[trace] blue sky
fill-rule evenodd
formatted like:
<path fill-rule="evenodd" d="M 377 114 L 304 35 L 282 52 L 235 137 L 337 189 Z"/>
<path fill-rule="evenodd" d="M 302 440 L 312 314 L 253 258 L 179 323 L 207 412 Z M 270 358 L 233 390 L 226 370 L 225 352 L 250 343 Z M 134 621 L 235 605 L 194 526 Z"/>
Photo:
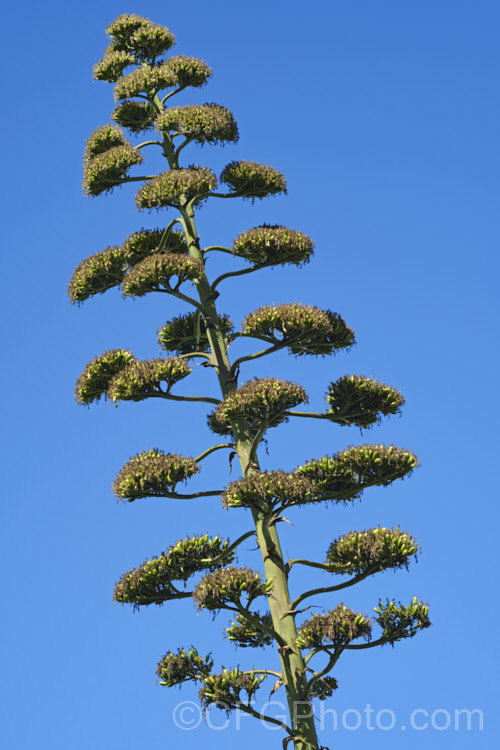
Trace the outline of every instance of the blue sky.
<path fill-rule="evenodd" d="M 94 2 L 81 3 L 12 4 L 4 14 L 5 83 L 4 148 L 4 350 L 9 353 L 2 374 L 4 423 L 3 586 L 3 746 L 18 750 L 103 748 L 238 746 L 243 750 L 259 742 L 279 747 L 281 738 L 245 719 L 218 732 L 202 723 L 193 732 L 174 727 L 172 715 L 178 701 L 196 701 L 196 689 L 168 690 L 155 685 L 154 666 L 165 651 L 192 643 L 215 654 L 217 665 L 271 666 L 275 654 L 238 652 L 220 636 L 228 618 L 196 613 L 190 600 L 136 613 L 111 604 L 112 586 L 122 573 L 186 535 L 208 531 L 235 538 L 249 526 L 244 511 L 223 512 L 216 497 L 187 503 L 153 500 L 116 505 L 109 487 L 114 475 L 129 456 L 152 445 L 193 456 L 212 443 L 203 405 L 131 404 L 78 407 L 73 398 L 74 381 L 89 359 L 108 348 L 129 347 L 141 358 L 158 356 L 155 331 L 168 319 L 187 310 L 163 295 L 124 301 L 116 290 L 73 309 L 64 291 L 75 265 L 86 256 L 123 241 L 132 230 L 162 225 L 171 215 L 137 215 L 131 186 L 90 201 L 81 194 L 81 159 L 86 137 L 107 120 L 113 105 L 111 85 L 92 82 L 91 69 L 106 45 L 104 27 L 122 12 L 136 12 L 168 26 L 177 36 L 176 53 L 203 57 L 216 73 L 206 89 L 183 95 L 182 103 L 214 101 L 232 109 L 242 135 L 236 147 L 192 149 L 188 160 L 219 170 L 234 158 L 270 163 L 288 176 L 289 195 L 258 202 L 214 201 L 198 213 L 202 244 L 230 244 L 236 233 L 265 222 L 283 224 L 310 234 L 316 242 L 316 259 L 302 270 L 270 270 L 226 284 L 218 307 L 236 322 L 263 304 L 297 301 L 337 310 L 357 333 L 357 347 L 330 360 L 295 359 L 284 354 L 248 366 L 242 378 L 270 375 L 303 383 L 313 408 L 321 411 L 327 384 L 347 372 L 370 375 L 400 388 L 407 400 L 402 414 L 365 433 L 300 419 L 271 431 L 264 468 L 289 468 L 357 442 L 390 442 L 415 450 L 422 465 L 408 481 L 369 491 L 352 507 L 306 509 L 289 514 L 294 526 L 283 530 L 283 547 L 292 555 L 322 559 L 329 541 L 352 528 L 399 524 L 416 536 L 424 551 L 410 572 L 384 573 L 347 591 L 345 602 L 369 614 L 380 596 L 408 600 L 417 595 L 430 603 L 434 627 L 397 647 L 345 655 L 336 673 L 341 688 L 327 706 L 339 711 L 338 731 L 325 727 L 323 745 L 345 750 L 367 743 L 396 749 L 412 711 L 482 710 L 485 729 L 407 729 L 402 736 L 407 748 L 488 748 L 494 745 L 495 627 L 498 610 L 495 581 L 498 513 L 496 428 L 497 316 L 499 159 L 498 44 L 500 8 L 496 2 L 373 0 L 233 3 Z M 363 712 L 367 705 L 396 714 L 396 728 L 347 730 L 339 720 L 346 710 Z M 228 481 L 226 456 L 209 457 L 197 486 L 217 487 Z M 198 367 L 184 392 L 217 394 L 213 375 Z M 214 273 L 235 262 L 223 256 L 211 261 Z M 258 566 L 258 558 L 248 549 L 239 562 Z M 297 591 L 311 582 L 303 573 L 295 582 Z M 447 715 L 437 713 L 433 723 L 442 727 Z"/>

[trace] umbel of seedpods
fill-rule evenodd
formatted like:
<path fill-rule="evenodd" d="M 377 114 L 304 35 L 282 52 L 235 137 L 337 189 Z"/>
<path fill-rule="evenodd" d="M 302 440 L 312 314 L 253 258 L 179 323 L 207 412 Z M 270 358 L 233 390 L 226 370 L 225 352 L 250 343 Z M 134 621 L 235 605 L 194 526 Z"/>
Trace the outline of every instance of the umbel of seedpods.
<path fill-rule="evenodd" d="M 87 405 L 104 397 L 113 402 L 158 399 L 207 403 L 209 429 L 226 440 L 207 447 L 195 458 L 157 448 L 143 449 L 125 463 L 112 484 L 116 497 L 130 502 L 149 497 L 189 499 L 220 495 L 226 509 L 245 508 L 248 526 L 234 542 L 206 534 L 188 536 L 124 574 L 115 587 L 114 600 L 137 608 L 191 596 L 200 610 L 231 612 L 234 620 L 226 630 L 227 637 L 240 648 L 277 648 L 281 669 L 235 667 L 217 672 L 211 654 L 201 656 L 192 645 L 165 654 L 156 668 L 160 684 L 168 687 L 196 681 L 202 707 L 237 708 L 262 719 L 254 696 L 268 679 L 285 692 L 291 715 L 287 722 L 266 715 L 264 719 L 283 727 L 285 748 L 291 741 L 298 750 L 319 750 L 311 700 L 328 698 L 338 686 L 332 671 L 344 651 L 395 643 L 430 625 L 427 606 L 415 598 L 407 606 L 393 601 L 379 602 L 372 617 L 356 612 L 330 595 L 381 571 L 406 567 L 419 549 L 414 537 L 397 527 L 352 531 L 332 541 L 323 560 L 283 559 L 277 527 L 288 507 L 325 503 L 350 503 L 371 486 L 385 486 L 412 473 L 418 458 L 406 449 L 380 444 L 353 445 L 332 455 L 307 461 L 292 470 L 260 471 L 259 450 L 268 430 L 293 418 L 323 419 L 341 426 L 369 427 L 400 410 L 404 399 L 396 389 L 365 376 L 345 375 L 327 387 L 325 412 L 307 412 L 308 395 L 300 384 L 269 377 L 239 381 L 244 363 L 284 349 L 297 356 L 328 356 L 354 345 L 354 333 L 338 313 L 298 303 L 264 306 L 248 314 L 237 331 L 229 317 L 217 309 L 222 281 L 268 267 L 307 264 L 313 255 L 313 241 L 299 230 L 269 224 L 243 230 L 230 246 L 203 247 L 194 219 L 201 205 L 215 199 L 259 199 L 286 192 L 286 178 L 274 167 L 251 161 L 230 161 L 218 177 L 208 166 L 180 163 L 189 144 L 230 144 L 238 141 L 238 128 L 232 113 L 220 104 L 171 106 L 175 96 L 184 89 L 204 87 L 213 72 L 200 58 L 169 54 L 176 38 L 167 28 L 135 14 L 124 14 L 106 28 L 110 43 L 94 69 L 95 79 L 113 83 L 116 103 L 110 122 L 97 128 L 88 138 L 84 156 L 84 192 L 93 198 L 132 181 L 139 183 L 135 204 L 139 212 L 169 209 L 169 220 L 157 229 L 141 229 L 83 260 L 75 270 L 67 291 L 75 304 L 120 285 L 123 297 L 139 297 L 151 293 L 168 294 L 180 300 L 185 310 L 160 326 L 157 337 L 163 356 L 139 361 L 129 349 L 114 348 L 95 357 L 76 381 L 76 401 Z M 220 488 L 191 492 L 182 489 L 212 452 L 227 449 L 239 458 L 242 477 Z M 195 363 L 207 365 L 207 375 L 218 379 L 220 398 L 181 394 L 179 383 L 188 378 Z M 332 576 L 332 583 L 291 596 L 288 586 L 298 565 L 319 569 Z M 204 264 L 208 252 L 227 253 L 247 265 L 211 280 Z M 254 536 L 260 553 L 260 570 L 236 566 L 238 546 Z M 165 170 L 158 174 L 134 173 L 148 148 L 159 150 L 165 159 Z M 264 343 L 254 353 L 230 360 L 227 347 L 242 338 Z M 305 614 L 302 602 L 325 595 L 325 611 Z M 135 146 L 129 137 L 142 137 Z"/>

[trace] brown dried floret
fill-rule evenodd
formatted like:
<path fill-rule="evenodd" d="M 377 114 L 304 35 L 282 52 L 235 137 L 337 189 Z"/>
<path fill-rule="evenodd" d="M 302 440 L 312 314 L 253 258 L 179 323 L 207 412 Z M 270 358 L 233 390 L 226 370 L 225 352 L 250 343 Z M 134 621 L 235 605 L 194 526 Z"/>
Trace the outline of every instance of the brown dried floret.
<path fill-rule="evenodd" d="M 286 185 L 286 179 L 279 171 L 270 166 L 255 162 L 243 161 L 233 161 L 226 166 L 221 173 L 220 180 L 231 187 L 237 194 L 245 198 L 263 198 L 267 196 L 287 192 Z"/>
<path fill-rule="evenodd" d="M 158 330 L 158 341 L 163 349 L 180 355 L 195 352 L 204 352 L 209 351 L 210 347 L 208 338 L 206 320 L 198 313 L 190 313 L 173 318 Z M 218 315 L 218 324 L 223 336 L 228 336 L 233 330 L 232 320 L 227 315 Z"/>
<path fill-rule="evenodd" d="M 206 197 L 217 185 L 217 178 L 210 169 L 196 166 L 183 169 L 172 169 L 164 172 L 147 182 L 141 187 L 136 195 L 136 205 L 139 210 L 150 210 L 165 207 L 177 206 L 181 197 L 187 200 L 195 199 L 199 201 Z"/>
<path fill-rule="evenodd" d="M 107 248 L 85 259 L 78 264 L 73 274 L 67 290 L 72 303 L 80 303 L 94 295 L 103 293 L 110 288 L 119 285 L 123 280 L 126 270 L 122 247 L 115 246 Z"/>
<path fill-rule="evenodd" d="M 401 531 L 399 527 L 395 528 L 387 528 L 379 526 L 365 531 L 351 531 L 333 541 L 328 549 L 326 563 L 333 573 L 360 575 L 368 572 L 373 573 L 387 569 L 408 568 L 409 557 L 417 554 L 419 547 L 414 538 L 407 532 Z"/>
<path fill-rule="evenodd" d="M 171 107 L 160 114 L 156 120 L 156 127 L 161 131 L 173 131 L 199 143 L 236 142 L 239 136 L 236 122 L 230 110 L 214 103 L 201 105 L 189 105 L 181 107 Z"/>
<path fill-rule="evenodd" d="M 230 421 L 245 417 L 248 420 L 252 429 L 268 428 L 276 426 L 287 420 L 285 411 L 301 403 L 307 403 L 308 399 L 306 392 L 299 384 L 272 378 L 254 378 L 228 394 L 222 403 L 218 405 L 215 411 L 215 424 L 220 423 L 227 425 Z"/>
<path fill-rule="evenodd" d="M 154 126 L 154 122 L 155 112 L 149 103 L 131 100 L 126 100 L 116 106 L 111 115 L 112 120 L 134 133 L 139 133 L 151 130 Z"/>
<path fill-rule="evenodd" d="M 179 649 L 177 653 L 169 652 L 164 656 L 158 664 L 156 672 L 159 678 L 159 684 L 163 686 L 172 687 L 183 683 L 190 680 L 194 681 L 204 679 L 209 676 L 213 667 L 213 662 L 210 654 L 204 658 L 200 656 L 195 648 L 191 647 L 188 652 L 183 648 Z"/>
<path fill-rule="evenodd" d="M 188 376 L 192 370 L 186 360 L 178 358 L 159 358 L 151 360 L 145 360 L 133 362 L 119 372 L 111 381 L 107 393 L 108 397 L 115 402 L 122 401 L 140 401 L 150 397 L 163 396 L 169 393 L 174 384 Z M 167 387 L 162 387 L 163 383 Z"/>
<path fill-rule="evenodd" d="M 134 456 L 125 464 L 117 475 L 112 485 L 113 492 L 117 498 L 127 500 L 131 502 L 139 498 L 152 497 L 170 497 L 174 492 L 177 484 L 185 481 L 200 471 L 200 467 L 193 458 L 164 452 L 153 448 Z"/>
<path fill-rule="evenodd" d="M 260 573 L 249 568 L 230 566 L 205 575 L 196 586 L 193 592 L 193 597 L 199 609 L 219 610 L 229 603 L 239 602 L 243 596 L 251 603 L 257 597 L 270 594 L 271 583 L 262 581 Z"/>
<path fill-rule="evenodd" d="M 401 393 L 394 388 L 369 377 L 353 375 L 345 375 L 335 382 L 331 383 L 326 398 L 327 402 L 330 407 L 329 413 L 331 420 L 343 425 L 356 425 L 365 429 L 380 421 L 381 415 L 397 414 L 404 403 L 404 399 Z"/>
<path fill-rule="evenodd" d="M 234 554 L 227 551 L 229 543 L 218 536 L 211 538 L 207 534 L 202 536 L 187 537 L 171 546 L 167 551 L 144 562 L 139 568 L 133 569 L 124 574 L 115 586 L 113 598 L 115 602 L 133 604 L 135 608 L 152 604 L 160 605 L 165 601 L 179 597 L 179 592 L 172 583 L 180 581 L 185 582 L 194 574 L 205 571 L 214 571 L 232 561 Z M 183 592 L 181 596 L 191 596 Z"/>
<path fill-rule="evenodd" d="M 352 500 L 359 497 L 365 488 L 372 486 L 387 486 L 397 479 L 409 475 L 418 464 L 418 458 L 410 451 L 392 446 L 366 444 L 361 446 L 352 446 L 332 456 L 310 461 L 295 470 L 295 475 L 308 477 L 314 485 L 318 501 L 328 500 L 345 501 Z"/>
<path fill-rule="evenodd" d="M 233 252 L 238 256 L 258 265 L 283 265 L 288 263 L 299 266 L 308 263 L 313 254 L 314 244 L 310 237 L 300 232 L 278 225 L 264 224 L 239 234 L 233 242 Z"/>
<path fill-rule="evenodd" d="M 340 603 L 335 609 L 321 615 L 315 613 L 311 619 L 305 622 L 300 626 L 296 643 L 301 649 L 308 648 L 321 648 L 325 646 L 332 646 L 336 649 L 342 649 L 355 639 L 362 637 L 368 641 L 371 634 L 371 620 L 361 613 L 357 613 Z"/>
<path fill-rule="evenodd" d="M 90 404 L 93 400 L 98 400 L 107 393 L 111 380 L 122 370 L 128 365 L 133 362 L 137 362 L 131 351 L 122 349 L 115 349 L 106 351 L 89 362 L 77 380 L 75 390 L 75 397 L 79 404 Z"/>
<path fill-rule="evenodd" d="M 242 329 L 246 335 L 258 337 L 274 345 L 285 345 L 296 356 L 304 355 L 322 356 L 334 353 L 337 349 L 349 347 L 354 343 L 354 333 L 339 315 L 328 310 L 322 310 L 313 306 L 294 303 L 288 304 L 265 306 L 246 316 Z"/>
<path fill-rule="evenodd" d="M 143 296 L 149 292 L 156 291 L 163 291 L 172 289 L 171 282 L 174 277 L 178 279 L 173 289 L 178 289 L 182 283 L 188 280 L 196 280 L 200 275 L 203 268 L 202 263 L 197 259 L 173 253 L 155 253 L 134 266 L 125 277 L 122 286 L 122 295 L 131 297 Z"/>
<path fill-rule="evenodd" d="M 307 503 L 313 501 L 315 497 L 315 491 L 314 484 L 306 477 L 287 473 L 281 470 L 257 473 L 230 483 L 223 494 L 223 503 L 225 507 L 237 507 L 262 508 L 267 509 L 271 506 L 282 506 Z"/>

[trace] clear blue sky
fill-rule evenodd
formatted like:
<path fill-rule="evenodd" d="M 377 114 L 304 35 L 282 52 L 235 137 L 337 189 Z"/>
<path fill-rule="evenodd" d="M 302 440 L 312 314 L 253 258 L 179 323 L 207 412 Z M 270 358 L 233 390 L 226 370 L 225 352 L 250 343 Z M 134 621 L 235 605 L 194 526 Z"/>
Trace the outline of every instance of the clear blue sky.
<path fill-rule="evenodd" d="M 232 108 L 242 135 L 236 147 L 192 149 L 188 160 L 218 169 L 235 158 L 271 163 L 287 175 L 290 195 L 259 202 L 221 201 L 200 211 L 199 227 L 203 244 L 229 243 L 238 232 L 264 222 L 285 224 L 310 234 L 316 242 L 316 260 L 302 270 L 269 271 L 226 285 L 219 307 L 237 322 L 260 305 L 298 300 L 339 311 L 357 333 L 357 348 L 332 359 L 302 361 L 284 354 L 249 366 L 242 379 L 264 374 L 295 380 L 306 386 L 312 407 L 320 410 L 328 383 L 347 372 L 371 375 L 402 389 L 407 401 L 403 414 L 360 436 L 359 431 L 301 420 L 271 431 L 265 466 L 287 468 L 355 442 L 391 442 L 417 451 L 422 465 L 410 480 L 368 493 L 352 507 L 296 510 L 282 536 L 288 553 L 322 559 L 330 540 L 352 528 L 399 524 L 416 536 L 424 551 L 410 572 L 385 573 L 346 593 L 346 603 L 369 614 L 380 597 L 429 600 L 434 627 L 396 648 L 346 654 L 336 674 L 341 687 L 328 706 L 337 710 L 391 709 L 398 716 L 395 730 L 325 730 L 321 741 L 333 750 L 362 747 L 406 748 L 490 748 L 494 745 L 498 664 L 494 664 L 498 613 L 497 550 L 497 304 L 499 229 L 499 4 L 494 0 L 340 0 L 164 3 L 164 1 L 11 4 L 4 14 L 4 192 L 3 345 L 6 358 L 1 372 L 5 429 L 3 449 L 3 710 L 0 735 L 7 750 L 131 750 L 158 747 L 280 747 L 281 738 L 243 718 L 243 729 L 183 731 L 172 726 L 172 712 L 178 700 L 196 700 L 196 689 L 168 690 L 155 685 L 154 666 L 165 651 L 193 643 L 202 651 L 213 650 L 218 666 L 268 664 L 276 657 L 237 651 L 220 636 L 228 618 L 196 614 L 190 600 L 137 613 L 111 604 L 112 586 L 122 573 L 189 533 L 211 532 L 235 537 L 249 526 L 244 511 L 223 512 L 216 497 L 187 503 L 148 500 L 116 505 L 109 488 L 115 473 L 129 456 L 152 445 L 193 456 L 211 444 L 203 407 L 148 403 L 78 407 L 73 399 L 73 383 L 89 359 L 110 347 L 130 347 L 138 357 L 158 357 L 155 329 L 185 308 L 161 295 L 124 302 L 116 290 L 73 309 L 64 291 L 76 263 L 108 245 L 120 244 L 131 231 L 164 223 L 169 215 L 137 215 L 131 187 L 91 201 L 81 194 L 81 158 L 86 136 L 107 119 L 113 106 L 111 85 L 92 82 L 91 69 L 105 47 L 104 27 L 122 12 L 136 12 L 168 26 L 177 36 L 176 52 L 204 58 L 216 72 L 208 88 L 183 97 L 182 103 L 213 101 Z M 478 708 L 484 712 L 484 731 L 399 729 L 418 708 L 428 711 Z M 209 457 L 197 486 L 216 487 L 227 480 L 227 458 Z M 213 377 L 204 370 L 191 378 L 189 392 L 216 393 Z M 259 565 L 249 550 L 239 562 Z M 229 261 L 211 260 L 214 272 Z"/>

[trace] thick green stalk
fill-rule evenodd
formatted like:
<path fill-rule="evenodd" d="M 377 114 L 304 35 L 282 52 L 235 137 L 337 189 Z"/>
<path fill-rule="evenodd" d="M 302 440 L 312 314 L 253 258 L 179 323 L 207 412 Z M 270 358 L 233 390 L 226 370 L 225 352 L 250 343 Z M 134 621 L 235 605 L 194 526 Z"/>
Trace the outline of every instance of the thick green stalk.
<path fill-rule="evenodd" d="M 311 704 L 305 697 L 307 693 L 307 679 L 305 666 L 300 649 L 296 645 L 297 633 L 288 586 L 287 573 L 275 524 L 271 524 L 263 512 L 254 510 L 253 514 L 258 542 L 263 560 L 266 580 L 272 580 L 272 590 L 269 601 L 274 630 L 279 634 L 284 644 L 279 649 L 283 678 L 294 736 L 295 750 L 319 750 L 319 746 Z M 205 273 L 195 283 L 198 292 L 201 308 L 206 324 L 211 353 L 211 362 L 216 372 L 223 398 L 237 387 L 237 378 L 233 375 L 225 338 L 220 328 L 214 293 Z M 244 477 L 260 470 L 253 446 L 253 437 L 245 418 L 232 421 L 236 450 Z M 191 256 L 203 262 L 203 257 L 194 219 L 194 209 L 187 199 L 181 199 L 179 207 L 186 240 Z M 169 133 L 163 133 L 165 155 L 171 168 L 178 168 L 178 162 Z M 162 104 L 158 100 L 155 104 L 159 112 Z"/>

